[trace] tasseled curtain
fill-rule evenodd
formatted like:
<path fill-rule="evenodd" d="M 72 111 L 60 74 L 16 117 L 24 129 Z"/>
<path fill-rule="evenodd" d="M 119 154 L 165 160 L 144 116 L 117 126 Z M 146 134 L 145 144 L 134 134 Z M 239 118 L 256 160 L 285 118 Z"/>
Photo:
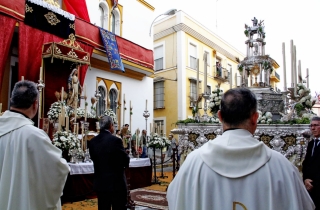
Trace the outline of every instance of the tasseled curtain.
<path fill-rule="evenodd" d="M 82 65 L 80 68 L 79 74 L 80 72 L 79 80 L 82 87 L 85 79 L 85 77 L 88 67 L 88 65 Z M 93 50 L 93 47 L 89 45 L 81 43 L 82 42 L 78 42 L 83 50 L 86 52 L 88 52 L 90 57 L 91 58 Z"/>
<path fill-rule="evenodd" d="M 5 70 L 5 66 L 8 56 L 11 43 L 14 31 L 15 25 L 17 21 L 14 19 L 7 16 L 3 15 L 0 14 L 0 23 L 1 27 L 0 34 L 0 93 L 1 91 L 1 84 L 3 84 L 3 77 Z"/>
<path fill-rule="evenodd" d="M 22 75 L 25 80 L 29 80 L 31 81 L 38 82 L 42 58 L 42 46 L 44 43 L 55 42 L 59 42 L 63 40 L 58 37 L 48 33 L 44 32 L 21 23 L 19 29 L 19 81 Z M 47 117 L 47 113 L 50 107 L 53 102 L 57 101 L 55 95 L 55 91 L 60 91 L 63 86 L 67 93 L 67 84 L 68 78 L 72 70 L 71 67 L 72 62 L 59 59 L 55 58 L 53 59 L 49 58 L 45 58 L 43 63 L 44 73 L 44 81 L 45 85 L 44 92 L 44 117 Z M 83 86 L 83 84 L 88 67 L 87 65 L 82 65 L 80 68 L 79 75 L 78 75 L 81 86 Z M 84 51 L 89 52 L 90 58 L 94 47 L 84 44 L 78 42 Z"/>

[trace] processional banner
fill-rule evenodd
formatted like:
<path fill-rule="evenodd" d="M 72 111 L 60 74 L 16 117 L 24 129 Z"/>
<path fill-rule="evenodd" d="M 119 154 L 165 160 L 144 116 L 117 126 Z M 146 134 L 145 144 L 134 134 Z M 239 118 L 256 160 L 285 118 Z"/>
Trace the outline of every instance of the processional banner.
<path fill-rule="evenodd" d="M 100 28 L 100 32 L 102 39 L 107 55 L 110 65 L 112 70 L 120 70 L 124 72 L 125 72 L 123 64 L 118 50 L 118 47 L 116 39 L 116 35 L 102 28 Z"/>

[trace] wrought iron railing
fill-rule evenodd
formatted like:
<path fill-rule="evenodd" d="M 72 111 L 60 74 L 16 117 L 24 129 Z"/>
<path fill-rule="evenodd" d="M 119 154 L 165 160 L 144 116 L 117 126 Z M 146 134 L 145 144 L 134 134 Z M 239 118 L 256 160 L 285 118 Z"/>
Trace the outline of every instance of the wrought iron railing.
<path fill-rule="evenodd" d="M 229 80 L 229 72 L 226 68 L 220 67 L 220 68 L 216 66 L 213 66 L 213 70 L 214 74 L 213 76 L 218 79 L 225 80 Z"/>
<path fill-rule="evenodd" d="M 275 73 L 275 77 L 279 80 L 280 80 L 280 76 L 276 71 Z"/>

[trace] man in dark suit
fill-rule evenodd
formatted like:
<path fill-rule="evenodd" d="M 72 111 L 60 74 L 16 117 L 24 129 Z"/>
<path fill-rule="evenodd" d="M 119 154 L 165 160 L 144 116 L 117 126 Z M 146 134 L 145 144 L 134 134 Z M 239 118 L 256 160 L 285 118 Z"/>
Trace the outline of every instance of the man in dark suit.
<path fill-rule="evenodd" d="M 104 117 L 100 119 L 100 134 L 91 140 L 88 145 L 91 158 L 93 160 L 94 170 L 94 189 L 97 193 L 98 199 L 98 210 L 110 210 L 112 206 L 112 210 L 125 210 L 127 202 L 127 186 L 125 172 L 125 168 L 129 166 L 130 159 L 123 146 L 122 140 L 117 137 L 113 135 L 114 130 L 112 118 L 108 116 L 104 116 Z"/>
<path fill-rule="evenodd" d="M 305 159 L 302 164 L 303 168 L 302 168 L 304 184 L 310 195 L 316 207 L 316 210 L 320 208 L 320 142 L 319 144 L 320 136 L 320 117 L 313 117 L 311 121 L 310 128 L 311 131 L 313 135 L 314 139 L 309 142 Z"/>

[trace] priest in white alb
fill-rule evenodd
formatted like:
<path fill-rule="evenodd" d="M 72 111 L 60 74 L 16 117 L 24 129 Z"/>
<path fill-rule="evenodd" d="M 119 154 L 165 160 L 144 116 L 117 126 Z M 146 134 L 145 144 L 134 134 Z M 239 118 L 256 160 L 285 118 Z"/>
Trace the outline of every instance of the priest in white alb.
<path fill-rule="evenodd" d="M 24 80 L 16 83 L 11 95 L 10 106 L 10 110 L 5 112 L 0 118 L 0 210 L 57 210 L 61 209 L 60 197 L 69 171 L 69 167 L 65 159 L 61 158 L 61 150 L 53 146 L 47 134 L 33 125 L 32 118 L 37 114 L 39 95 L 36 84 L 32 82 Z"/>
<path fill-rule="evenodd" d="M 314 210 L 314 205 L 303 184 L 302 179 L 297 168 L 280 153 L 269 148 L 262 142 L 253 137 L 257 124 L 258 115 L 257 108 L 257 101 L 255 96 L 249 89 L 243 88 L 229 89 L 223 96 L 221 102 L 221 110 L 218 111 L 219 118 L 223 125 L 223 134 L 215 139 L 206 143 L 200 148 L 190 153 L 183 164 L 178 173 L 168 187 L 167 196 L 168 204 L 170 210 L 206 210 L 210 209 L 219 210 Z"/>

